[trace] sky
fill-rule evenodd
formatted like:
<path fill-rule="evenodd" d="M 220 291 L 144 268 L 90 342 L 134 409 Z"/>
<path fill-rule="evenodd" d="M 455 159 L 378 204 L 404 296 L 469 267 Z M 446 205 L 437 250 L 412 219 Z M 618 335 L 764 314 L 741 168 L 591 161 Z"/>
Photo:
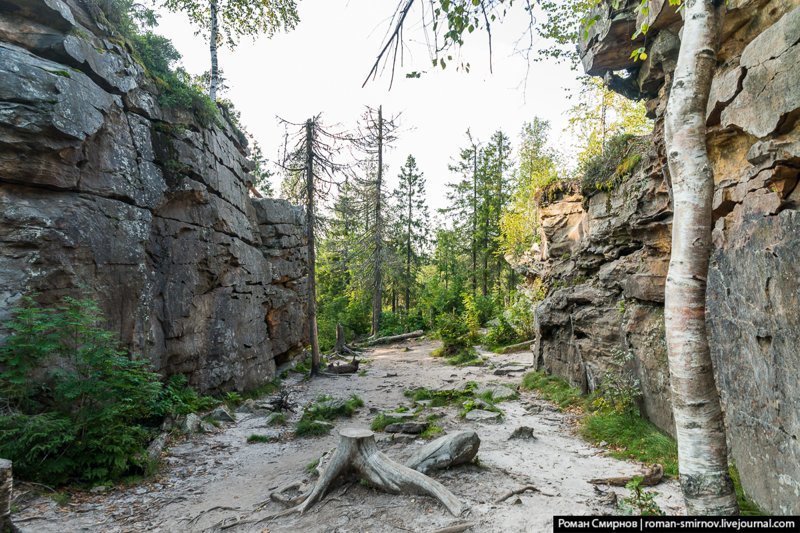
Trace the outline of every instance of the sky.
<path fill-rule="evenodd" d="M 342 128 L 352 128 L 366 105 L 383 107 L 385 116 L 400 115 L 399 139 L 386 155 L 390 190 L 394 186 L 399 169 L 409 153 L 414 155 L 427 180 L 429 205 L 434 209 L 445 206 L 445 184 L 456 179 L 447 169 L 467 141 L 465 133 L 468 128 L 477 139 L 486 140 L 499 128 L 516 140 L 523 123 L 536 116 L 550 120 L 554 134 L 553 145 L 566 146 L 571 140 L 564 128 L 571 103 L 566 95 L 578 88 L 578 73 L 551 60 L 532 63 L 526 80 L 527 62 L 513 50 L 528 21 L 521 11 L 493 30 L 493 70 L 490 74 L 486 34 L 473 33 L 463 49 L 463 56 L 471 65 L 470 73 L 458 72 L 450 65 L 444 70 L 432 68 L 418 11 L 409 15 L 403 67 L 399 69 L 390 91 L 388 70 L 362 89 L 362 84 L 382 44 L 397 0 L 300 0 L 298 7 L 300 22 L 293 31 L 268 38 L 243 39 L 235 49 L 220 48 L 219 59 L 229 89 L 225 94 L 241 112 L 243 125 L 256 138 L 268 158 L 276 159 L 285 134 L 275 117 L 280 116 L 292 122 L 300 122 L 321 112 L 326 124 L 340 124 Z M 154 30 L 170 38 L 183 57 L 182 64 L 192 75 L 208 71 L 210 63 L 208 47 L 202 36 L 196 35 L 186 16 L 160 10 L 159 26 Z M 420 79 L 406 79 L 405 72 L 425 71 Z"/>

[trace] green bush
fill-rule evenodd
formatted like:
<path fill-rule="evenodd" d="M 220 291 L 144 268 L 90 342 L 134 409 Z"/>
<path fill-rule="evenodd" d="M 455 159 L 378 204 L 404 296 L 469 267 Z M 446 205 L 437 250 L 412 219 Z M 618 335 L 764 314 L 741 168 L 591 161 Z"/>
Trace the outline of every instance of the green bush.
<path fill-rule="evenodd" d="M 177 416 L 184 415 L 195 412 L 207 410 L 219 405 L 220 401 L 208 396 L 204 396 L 199 394 L 189 386 L 187 378 L 183 375 L 173 375 L 167 382 L 158 395 L 153 414 L 157 416 Z"/>
<path fill-rule="evenodd" d="M 6 406 L 0 418 L 0 456 L 13 460 L 16 472 L 21 478 L 56 484 L 72 481 L 95 482 L 117 478 L 133 470 L 147 467 L 145 449 L 151 434 L 141 421 L 151 419 L 161 406 L 159 375 L 150 371 L 147 363 L 130 357 L 120 349 L 114 335 L 101 327 L 101 314 L 94 301 L 66 298 L 53 309 L 40 308 L 28 297 L 5 325 L 10 334 L 0 348 L 0 393 Z"/>
<path fill-rule="evenodd" d="M 471 347 L 471 334 L 469 326 L 462 317 L 450 313 L 446 313 L 439 316 L 437 322 L 437 334 L 443 343 L 442 350 L 442 355 L 449 357 L 467 348 Z"/>
<path fill-rule="evenodd" d="M 400 314 L 389 312 L 381 312 L 379 337 L 398 335 L 405 332 L 405 326 L 403 318 Z"/>
<path fill-rule="evenodd" d="M 484 338 L 486 345 L 492 348 L 502 347 L 524 341 L 517 331 L 510 323 L 503 313 L 496 319 L 497 323 L 489 328 Z"/>
<path fill-rule="evenodd" d="M 166 108 L 175 108 L 187 110 L 193 114 L 203 126 L 219 122 L 219 113 L 216 105 L 205 93 L 205 88 L 198 84 L 183 68 L 173 68 L 175 63 L 180 60 L 181 56 L 169 39 L 149 31 L 129 36 L 136 55 L 155 82 L 159 90 L 159 103 Z"/>

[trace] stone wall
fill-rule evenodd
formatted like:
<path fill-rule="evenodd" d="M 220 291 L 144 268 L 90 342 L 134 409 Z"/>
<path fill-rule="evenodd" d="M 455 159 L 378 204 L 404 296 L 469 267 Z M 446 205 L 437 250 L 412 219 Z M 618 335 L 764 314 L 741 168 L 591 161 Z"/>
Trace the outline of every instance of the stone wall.
<path fill-rule="evenodd" d="M 796 68 L 800 63 L 800 2 L 796 0 L 735 0 L 727 2 L 718 64 L 707 113 L 708 145 L 716 178 L 714 243 L 708 289 L 708 324 L 715 370 L 725 413 L 731 457 L 739 469 L 746 492 L 767 511 L 782 514 L 800 514 L 800 294 L 800 123 L 800 85 Z M 534 355 L 539 364 L 589 391 L 608 368 L 614 368 L 614 354 L 624 351 L 635 355 L 631 363 L 641 379 L 647 417 L 670 432 L 669 383 L 663 334 L 663 289 L 670 248 L 669 176 L 665 168 L 660 131 L 680 41 L 682 19 L 665 0 L 651 0 L 646 22 L 651 26 L 646 39 L 630 40 L 636 25 L 646 21 L 633 10 L 639 0 L 628 0 L 616 11 L 607 2 L 598 8 L 598 19 L 580 49 L 586 72 L 604 77 L 610 87 L 627 96 L 646 100 L 649 114 L 656 122 L 653 151 L 632 177 L 611 192 L 570 195 L 542 208 L 540 221 L 543 245 L 534 251 L 526 271 L 545 280 L 550 290 L 537 309 L 539 336 Z M 635 63 L 630 58 L 631 50 L 646 45 L 648 60 Z"/>
<path fill-rule="evenodd" d="M 36 293 L 44 305 L 66 295 L 85 295 L 98 300 L 111 327 L 128 348 L 151 359 L 156 369 L 165 374 L 184 373 L 200 391 L 246 390 L 272 377 L 278 364 L 296 352 L 307 338 L 304 318 L 306 275 L 303 217 L 299 210 L 280 200 L 253 200 L 249 197 L 247 149 L 241 133 L 224 117 L 212 124 L 201 124 L 192 113 L 159 106 L 158 91 L 122 40 L 115 36 L 89 4 L 78 0 L 0 0 L 0 321 L 23 295 Z"/>

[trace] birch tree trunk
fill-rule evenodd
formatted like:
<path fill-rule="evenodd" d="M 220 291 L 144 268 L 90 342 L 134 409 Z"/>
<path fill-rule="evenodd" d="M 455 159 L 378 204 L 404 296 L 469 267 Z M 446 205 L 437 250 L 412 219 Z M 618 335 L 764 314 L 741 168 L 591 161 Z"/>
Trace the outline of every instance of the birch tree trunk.
<path fill-rule="evenodd" d="M 314 122 L 310 118 L 306 123 L 306 221 L 308 268 L 308 302 L 307 313 L 312 360 L 311 369 L 311 376 L 318 375 L 320 368 L 320 353 L 318 337 L 317 320 L 315 267 L 316 267 L 314 222 L 315 218 L 314 197 L 315 193 L 314 186 L 314 172 L 313 168 L 314 160 Z"/>
<path fill-rule="evenodd" d="M 687 0 L 685 7 L 685 20 L 680 51 L 666 113 L 665 135 L 674 201 L 671 258 L 665 293 L 665 325 L 668 348 L 672 399 L 679 453 L 680 479 L 688 513 L 694 515 L 732 515 L 738 513 L 737 502 L 728 470 L 725 428 L 709 350 L 705 318 L 706 287 L 710 253 L 714 180 L 706 145 L 705 112 L 715 65 L 721 10 L 710 0 Z"/>
<path fill-rule="evenodd" d="M 211 59 L 211 66 L 209 88 L 209 98 L 215 103 L 219 84 L 219 75 L 217 46 L 219 37 L 218 22 L 218 0 L 210 0 L 210 44 L 209 44 Z"/>

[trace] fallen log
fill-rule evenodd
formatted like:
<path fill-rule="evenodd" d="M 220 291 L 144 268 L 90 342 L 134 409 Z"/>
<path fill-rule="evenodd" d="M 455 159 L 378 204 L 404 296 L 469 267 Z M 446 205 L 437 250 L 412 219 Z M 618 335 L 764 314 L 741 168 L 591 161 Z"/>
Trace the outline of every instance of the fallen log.
<path fill-rule="evenodd" d="M 424 330 L 419 330 L 412 332 L 398 335 L 375 338 L 359 343 L 360 346 L 371 346 L 387 344 L 398 342 L 409 339 L 422 337 L 424 334 Z"/>
<path fill-rule="evenodd" d="M 468 430 L 443 436 L 431 442 L 418 450 L 406 461 L 405 465 L 424 474 L 435 469 L 442 469 L 472 461 L 479 451 L 480 439 L 475 431 Z"/>
<path fill-rule="evenodd" d="M 655 486 L 661 482 L 664 473 L 662 464 L 655 464 L 643 473 L 638 475 L 625 476 L 593 479 L 588 482 L 597 485 L 606 485 L 623 487 L 636 477 L 642 477 L 641 486 Z"/>
<path fill-rule="evenodd" d="M 336 479 L 349 471 L 353 471 L 360 477 L 373 486 L 393 494 L 410 493 L 428 495 L 436 498 L 455 516 L 459 516 L 465 508 L 460 501 L 446 488 L 438 482 L 421 473 L 393 461 L 377 449 L 373 431 L 355 428 L 347 428 L 340 431 L 340 442 L 327 464 L 321 471 L 318 481 L 301 503 L 294 507 L 275 516 L 282 516 L 296 512 L 302 514 L 323 498 Z"/>
<path fill-rule="evenodd" d="M 523 351 L 531 346 L 534 340 L 530 340 L 519 343 L 502 347 L 497 350 L 496 353 L 501 354 L 507 354 L 514 353 L 518 351 Z"/>
<path fill-rule="evenodd" d="M 360 363 L 354 355 L 351 363 L 343 364 L 332 364 L 327 367 L 326 372 L 337 374 L 353 374 L 358 372 Z"/>

